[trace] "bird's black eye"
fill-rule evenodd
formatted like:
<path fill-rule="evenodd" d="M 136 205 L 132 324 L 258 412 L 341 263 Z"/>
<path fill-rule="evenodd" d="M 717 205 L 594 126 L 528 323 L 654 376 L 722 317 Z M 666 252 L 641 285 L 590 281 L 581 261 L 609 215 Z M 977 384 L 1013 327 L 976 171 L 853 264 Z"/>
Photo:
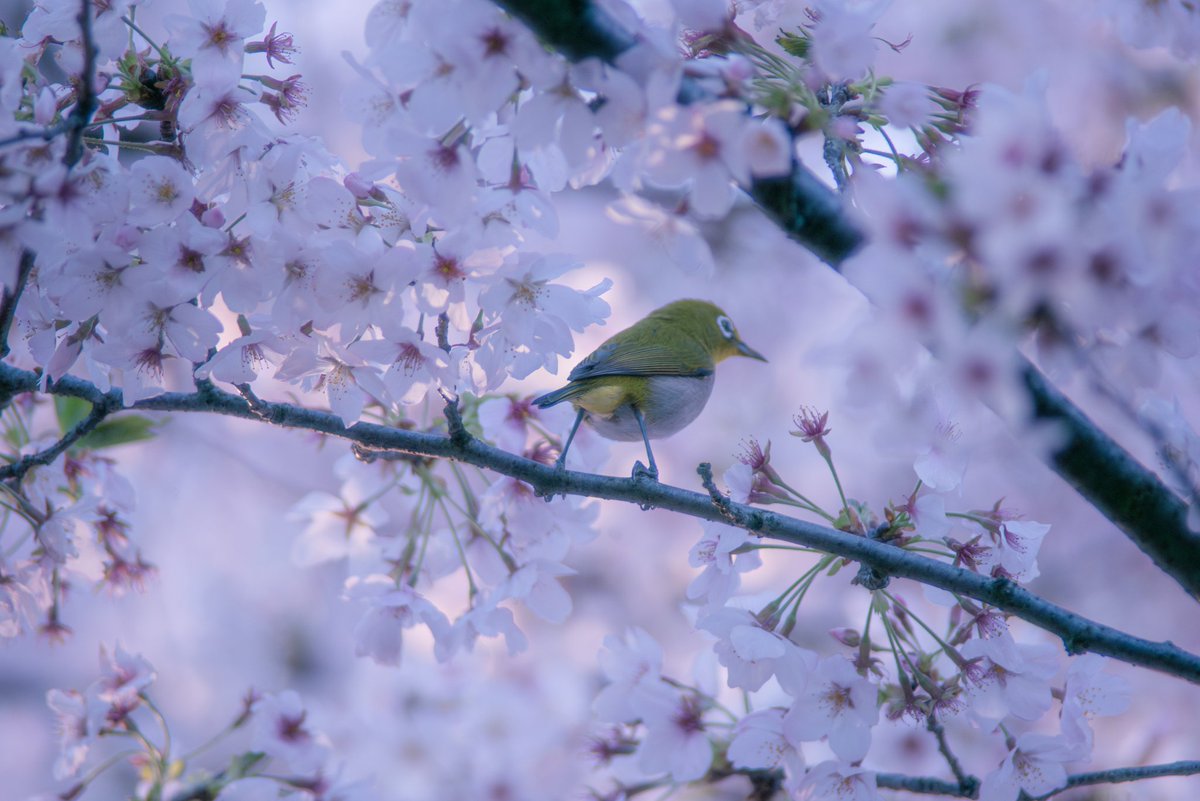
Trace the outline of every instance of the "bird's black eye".
<path fill-rule="evenodd" d="M 717 324 L 723 336 L 727 339 L 733 339 L 735 334 L 734 326 L 731 320 L 727 317 L 723 315 L 717 318 Z"/>

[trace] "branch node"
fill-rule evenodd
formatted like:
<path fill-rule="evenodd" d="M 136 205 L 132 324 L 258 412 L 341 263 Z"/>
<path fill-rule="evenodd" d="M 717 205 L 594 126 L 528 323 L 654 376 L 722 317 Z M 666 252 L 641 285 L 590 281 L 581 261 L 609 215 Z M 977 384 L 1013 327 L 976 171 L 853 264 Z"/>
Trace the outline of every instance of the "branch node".
<path fill-rule="evenodd" d="M 890 583 L 890 576 L 877 568 L 861 563 L 856 577 L 850 583 L 862 586 L 867 589 L 873 591 L 885 589 Z M 876 541 L 881 541 L 881 535 L 890 530 L 890 524 L 881 524 L 867 533 L 867 538 Z"/>
<path fill-rule="evenodd" d="M 459 398 L 440 388 L 439 392 L 446 402 L 444 413 L 446 418 L 449 436 L 452 443 L 460 448 L 466 447 L 474 438 L 466 428 L 459 409 Z"/>

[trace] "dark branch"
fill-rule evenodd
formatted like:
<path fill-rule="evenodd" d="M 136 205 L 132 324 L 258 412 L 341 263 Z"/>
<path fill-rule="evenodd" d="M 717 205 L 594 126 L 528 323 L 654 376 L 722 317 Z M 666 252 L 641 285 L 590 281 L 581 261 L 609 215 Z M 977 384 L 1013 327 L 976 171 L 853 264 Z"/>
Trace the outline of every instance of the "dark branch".
<path fill-rule="evenodd" d="M 1068 789 L 1076 787 L 1103 784 L 1122 783 L 1166 776 L 1187 776 L 1200 774 L 1200 761 L 1179 761 L 1179 762 L 1149 766 L 1121 768 L 1088 773 L 1076 774 L 1068 777 L 1067 784 L 1063 787 L 1038 797 L 1032 801 L 1043 801 Z"/>
<path fill-rule="evenodd" d="M 1194 598 L 1200 598 L 1200 535 L 1190 530 L 1187 522 L 1188 506 L 1154 474 L 1123 449 L 1050 384 L 1033 365 L 1026 365 L 1023 376 L 1034 404 L 1035 418 L 1061 425 L 1067 441 L 1052 457 L 1056 471 L 1107 517 L 1114 522 L 1165 572 L 1176 580 Z"/>
<path fill-rule="evenodd" d="M 791 174 L 784 177 L 754 180 L 747 190 L 763 211 L 795 240 L 835 268 L 862 244 L 863 237 L 844 212 L 841 199 L 804 166 L 794 161 Z M 638 43 L 637 39 L 590 0 L 495 0 L 498 4 L 523 21 L 543 40 L 573 61 L 595 56 L 609 63 L 618 63 L 620 56 Z M 700 97 L 704 93 L 686 77 L 680 92 L 681 99 L 688 100 Z"/>
<path fill-rule="evenodd" d="M 34 467 L 49 465 L 70 447 L 93 430 L 108 416 L 115 410 L 119 410 L 120 406 L 112 406 L 106 402 L 93 405 L 90 413 L 53 445 L 37 453 L 28 455 L 9 465 L 0 468 L 0 481 L 14 480 L 19 483 L 28 471 Z"/>
<path fill-rule="evenodd" d="M 970 798 L 975 798 L 979 787 L 979 780 L 974 776 L 967 774 L 963 769 L 958 759 L 952 751 L 946 738 L 944 728 L 933 713 L 927 716 L 926 724 L 929 731 L 935 735 L 939 751 L 945 760 L 956 780 L 960 795 Z"/>
<path fill-rule="evenodd" d="M 16 279 L 13 287 L 5 287 L 0 302 L 0 358 L 6 357 L 10 353 L 9 336 L 18 303 L 34 267 L 35 259 L 34 252 L 23 249 Z"/>
<path fill-rule="evenodd" d="M 64 162 L 68 168 L 78 163 L 83 153 L 83 134 L 97 108 L 98 103 L 94 88 L 96 73 L 96 58 L 98 50 L 93 37 L 92 26 L 91 0 L 81 0 L 81 9 L 77 18 L 81 32 L 81 44 L 83 51 L 83 68 L 79 78 L 75 106 L 68 119 L 69 131 Z"/>
<path fill-rule="evenodd" d="M 958 784 L 931 777 L 908 776 L 899 774 L 882 774 L 876 774 L 876 783 L 879 788 L 901 790 L 921 794 L 941 795 L 964 798 L 976 798 L 975 794 L 965 790 Z"/>
<path fill-rule="evenodd" d="M 1023 371 L 1040 420 L 1054 420 L 1063 425 L 1069 442 L 1066 448 L 1052 457 L 1051 466 L 1116 525 L 1194 597 L 1200 598 L 1200 559 L 1196 558 L 1200 538 L 1185 525 L 1186 510 L 1182 502 L 1170 489 L 1092 423 L 1071 402 L 1047 384 L 1028 361 L 1022 358 Z M 757 203 L 788 235 L 835 269 L 864 243 L 864 236 L 846 216 L 840 197 L 811 172 L 797 163 L 789 176 L 773 179 L 756 179 L 747 190 Z M 495 0 L 498 4 L 526 22 L 538 36 L 573 60 L 594 56 L 612 63 L 637 40 L 606 17 L 588 0 Z M 688 98 L 701 96 L 686 86 L 680 94 Z"/>
<path fill-rule="evenodd" d="M 454 459 L 527 482 L 541 495 L 569 494 L 627 502 L 672 511 L 702 519 L 727 523 L 732 519 L 758 534 L 831 553 L 866 564 L 887 575 L 910 579 L 984 601 L 1061 637 L 1068 653 L 1093 652 L 1180 677 L 1200 685 L 1200 657 L 1169 643 L 1155 643 L 1105 626 L 1050 603 L 1006 579 L 986 577 L 870 539 L 726 500 L 719 509 L 712 496 L 657 483 L 557 469 L 493 447 L 473 437 L 454 439 L 434 433 L 405 430 L 361 422 L 347 428 L 337 415 L 289 404 L 261 401 L 254 410 L 246 399 L 208 384 L 194 393 L 167 393 L 138 401 L 128 408 L 159 411 L 216 413 L 332 435 L 375 450 Z M 49 393 L 77 397 L 113 408 L 123 407 L 120 389 L 104 393 L 87 381 L 67 375 L 49 387 Z M 0 396 L 38 391 L 39 375 L 0 363 Z"/>

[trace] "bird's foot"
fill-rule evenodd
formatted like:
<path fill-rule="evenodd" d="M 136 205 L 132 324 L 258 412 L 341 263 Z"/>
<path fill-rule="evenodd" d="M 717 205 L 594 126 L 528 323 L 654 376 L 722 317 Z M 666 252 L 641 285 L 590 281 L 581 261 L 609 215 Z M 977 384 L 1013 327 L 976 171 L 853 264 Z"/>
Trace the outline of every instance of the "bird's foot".
<path fill-rule="evenodd" d="M 635 463 L 632 472 L 632 479 L 646 479 L 657 482 L 658 480 L 658 472 L 657 467 L 653 465 L 646 467 L 640 460 Z"/>

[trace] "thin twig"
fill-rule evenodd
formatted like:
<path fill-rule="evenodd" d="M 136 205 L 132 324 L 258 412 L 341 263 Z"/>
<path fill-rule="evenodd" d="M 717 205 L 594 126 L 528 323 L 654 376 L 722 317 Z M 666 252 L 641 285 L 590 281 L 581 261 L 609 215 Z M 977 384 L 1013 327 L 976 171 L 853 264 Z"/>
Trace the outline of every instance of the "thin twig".
<path fill-rule="evenodd" d="M 714 505 L 713 496 L 658 483 L 557 469 L 489 445 L 471 436 L 457 440 L 436 433 L 406 430 L 362 422 L 348 427 L 334 414 L 290 404 L 262 401 L 262 411 L 255 412 L 244 398 L 208 385 L 194 393 L 168 392 L 130 404 L 132 409 L 180 412 L 205 412 L 266 421 L 276 425 L 328 434 L 378 450 L 395 450 L 438 458 L 451 458 L 524 481 L 542 495 L 567 494 L 628 502 L 673 511 L 701 519 L 729 523 L 729 516 Z M 756 534 L 819 550 L 867 564 L 894 577 L 907 578 L 983 601 L 1061 637 L 1067 653 L 1093 652 L 1180 677 L 1200 685 L 1200 657 L 1171 644 L 1148 641 L 1082 617 L 1036 596 L 1008 579 L 988 577 L 863 537 L 730 501 L 727 513 Z M 121 409 L 123 401 L 120 389 L 103 392 L 90 382 L 67 375 L 47 388 L 51 394 L 72 396 Z M 0 395 L 37 391 L 40 375 L 0 363 Z"/>
<path fill-rule="evenodd" d="M 81 45 L 83 49 L 83 69 L 79 79 L 75 106 L 68 119 L 69 131 L 64 163 L 69 169 L 79 162 L 83 154 L 83 132 L 97 108 L 98 104 L 94 87 L 96 71 L 96 60 L 98 49 L 94 41 L 92 27 L 91 0 L 81 0 L 81 9 L 77 18 L 81 32 Z"/>
<path fill-rule="evenodd" d="M 932 712 L 927 717 L 926 724 L 929 731 L 934 734 L 937 741 L 939 750 L 958 783 L 958 787 L 965 797 L 974 798 L 978 790 L 979 780 L 974 776 L 965 773 L 959 761 L 952 751 L 946 738 L 944 728 Z"/>
<path fill-rule="evenodd" d="M 112 407 L 106 402 L 93 405 L 89 414 L 53 445 L 39 452 L 25 456 L 13 463 L 0 468 L 0 480 L 20 482 L 28 471 L 34 467 L 49 465 L 70 447 L 93 430 L 118 407 Z"/>
<path fill-rule="evenodd" d="M 1018 361 L 1039 420 L 1054 420 L 1062 426 L 1068 445 L 1050 456 L 1049 465 L 1128 536 L 1191 595 L 1200 599 L 1200 560 L 1191 556 L 1200 551 L 1200 537 L 1186 527 L 1186 508 L 1174 492 L 1094 424 L 1066 398 L 1048 385 L 1028 360 L 1018 354 Z M 846 214 L 840 197 L 798 162 L 788 176 L 755 180 L 746 189 L 762 209 L 793 239 L 835 269 L 864 244 L 866 238 Z M 594 56 L 612 64 L 638 40 L 588 0 L 566 3 L 557 0 L 494 0 L 525 22 L 539 37 L 574 61 Z M 698 84 L 685 78 L 680 94 L 681 101 L 699 100 L 705 94 Z"/>

